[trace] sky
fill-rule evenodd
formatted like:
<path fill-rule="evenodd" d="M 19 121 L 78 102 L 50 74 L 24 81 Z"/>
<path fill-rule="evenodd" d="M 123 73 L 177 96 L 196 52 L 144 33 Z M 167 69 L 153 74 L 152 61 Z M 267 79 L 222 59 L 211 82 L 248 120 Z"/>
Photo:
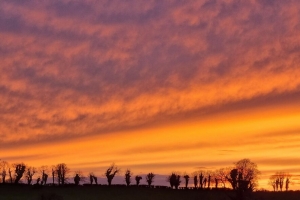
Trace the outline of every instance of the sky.
<path fill-rule="evenodd" d="M 212 170 L 229 166 L 241 159 L 248 158 L 255 162 L 262 173 L 259 182 L 259 188 L 272 189 L 267 184 L 269 176 L 278 171 L 284 171 L 293 175 L 292 189 L 300 189 L 300 70 L 299 66 L 300 58 L 300 2 L 296 0 L 203 0 L 193 1 L 172 0 L 168 1 L 152 0 L 143 1 L 137 0 L 84 0 L 0 0 L 0 159 L 13 163 L 22 162 L 32 166 L 53 165 L 64 161 L 73 171 L 80 170 L 86 173 L 92 172 L 101 177 L 106 168 L 114 162 L 124 173 L 128 167 L 136 175 L 152 172 L 161 175 L 169 174 L 173 171 L 191 173 L 200 170 Z"/>

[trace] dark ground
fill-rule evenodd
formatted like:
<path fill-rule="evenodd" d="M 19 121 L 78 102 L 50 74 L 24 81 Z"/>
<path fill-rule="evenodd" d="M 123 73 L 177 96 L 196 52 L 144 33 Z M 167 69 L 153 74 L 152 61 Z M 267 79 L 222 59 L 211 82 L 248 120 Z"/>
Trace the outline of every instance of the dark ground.
<path fill-rule="evenodd" d="M 231 191 L 219 191 L 213 190 L 209 191 L 193 190 L 182 190 L 160 189 L 138 187 L 106 186 L 82 186 L 54 187 L 50 186 L 46 187 L 38 187 L 23 185 L 0 185 L 0 200 L 231 200 L 229 196 L 234 197 L 234 193 Z M 300 192 L 255 192 L 246 196 L 245 200 L 300 200 Z"/>

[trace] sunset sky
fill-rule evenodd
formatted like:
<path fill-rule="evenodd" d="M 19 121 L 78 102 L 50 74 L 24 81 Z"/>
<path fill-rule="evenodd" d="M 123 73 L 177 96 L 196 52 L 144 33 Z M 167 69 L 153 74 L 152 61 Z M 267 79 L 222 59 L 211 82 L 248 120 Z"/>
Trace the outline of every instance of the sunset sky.
<path fill-rule="evenodd" d="M 122 174 L 129 167 L 135 175 L 152 172 L 156 174 L 165 175 L 174 171 L 191 173 L 198 170 L 212 170 L 233 165 L 238 160 L 248 158 L 255 162 L 262 173 L 259 188 L 272 189 L 267 184 L 269 176 L 278 171 L 284 171 L 294 175 L 292 189 L 300 189 L 300 60 L 300 0 L 185 0 L 144 0 L 81 0 L 0 0 L 0 159 L 11 163 L 22 162 L 32 166 L 51 165 L 64 162 L 74 171 L 81 170 L 85 173 L 93 172 L 100 177 L 106 168 L 113 162 L 122 169 Z"/>

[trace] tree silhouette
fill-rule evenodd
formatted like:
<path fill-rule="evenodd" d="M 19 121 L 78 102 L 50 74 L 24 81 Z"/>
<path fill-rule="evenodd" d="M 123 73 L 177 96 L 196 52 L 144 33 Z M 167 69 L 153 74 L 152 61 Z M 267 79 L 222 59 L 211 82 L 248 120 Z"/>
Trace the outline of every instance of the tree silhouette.
<path fill-rule="evenodd" d="M 12 185 L 13 181 L 12 172 L 10 168 L 9 167 L 8 173 L 9 171 L 10 182 Z"/>
<path fill-rule="evenodd" d="M 98 185 L 97 178 L 94 174 L 95 173 L 90 173 L 89 178 L 90 176 L 90 183 L 92 186 L 93 182 L 94 180 L 97 186 Z"/>
<path fill-rule="evenodd" d="M 271 186 L 272 186 L 274 193 L 276 190 L 276 181 L 277 179 L 276 175 L 271 175 L 269 179 L 268 185 L 269 184 Z"/>
<path fill-rule="evenodd" d="M 175 173 L 172 173 L 168 178 L 167 180 L 170 184 L 171 188 L 175 187 L 175 189 L 179 189 L 178 188 L 181 182 L 180 177 L 181 176 Z"/>
<path fill-rule="evenodd" d="M 23 163 L 19 163 L 17 164 L 13 164 L 13 165 L 15 169 L 15 179 L 14 183 L 17 184 L 18 184 L 21 179 L 22 178 L 24 173 L 26 169 L 26 165 Z"/>
<path fill-rule="evenodd" d="M 211 175 L 209 173 L 208 178 L 208 182 L 207 180 L 208 184 L 208 188 L 210 188 L 211 179 Z"/>
<path fill-rule="evenodd" d="M 0 169 L 2 181 L 3 184 L 7 183 L 6 182 L 6 177 L 9 167 L 9 163 L 5 161 L 1 161 L 0 164 Z"/>
<path fill-rule="evenodd" d="M 221 168 L 217 170 L 216 170 L 214 174 L 214 175 L 218 180 L 221 184 L 222 183 L 224 189 L 226 186 L 226 184 L 228 180 L 227 178 L 230 174 L 231 169 L 229 168 Z"/>
<path fill-rule="evenodd" d="M 74 172 L 74 181 L 75 185 L 79 185 L 80 182 L 85 182 L 86 181 L 86 177 L 85 177 L 83 172 L 79 170 L 78 170 Z"/>
<path fill-rule="evenodd" d="M 67 176 L 70 171 L 70 170 L 65 163 L 59 163 L 61 164 L 57 164 L 55 168 L 55 173 L 57 177 L 58 183 L 58 185 L 64 185 L 68 178 L 68 176 Z"/>
<path fill-rule="evenodd" d="M 120 169 L 118 169 L 113 163 L 106 171 L 105 176 L 107 177 L 108 185 L 111 186 L 112 181 L 116 174 L 119 173 Z"/>
<path fill-rule="evenodd" d="M 187 189 L 188 188 L 189 178 L 190 178 L 189 175 L 185 174 L 187 175 L 184 175 L 185 183 L 185 188 Z"/>
<path fill-rule="evenodd" d="M 250 161 L 250 159 L 242 159 L 236 163 L 236 168 L 238 171 L 238 185 L 240 189 L 247 190 L 253 191 L 256 186 L 257 186 L 258 176 L 260 173 L 261 172 L 257 169 L 257 165 L 253 162 Z"/>
<path fill-rule="evenodd" d="M 196 174 L 194 177 L 194 188 L 196 189 L 198 186 L 198 176 Z"/>
<path fill-rule="evenodd" d="M 233 189 L 236 190 L 237 188 L 238 174 L 238 170 L 236 169 L 232 169 L 230 172 L 230 177 L 229 179 L 227 175 L 226 177 L 227 179 L 230 183 Z"/>
<path fill-rule="evenodd" d="M 56 174 L 56 169 L 55 171 L 56 166 L 53 166 L 52 169 L 52 174 L 51 172 L 52 176 L 52 184 L 54 185 L 55 176 Z"/>
<path fill-rule="evenodd" d="M 30 185 L 31 185 L 32 182 L 32 178 L 36 172 L 36 169 L 33 167 L 27 167 L 26 175 L 25 176 L 27 180 L 27 184 Z"/>
<path fill-rule="evenodd" d="M 146 175 L 146 182 L 147 182 L 149 187 L 152 185 L 154 177 L 155 177 L 155 173 L 154 175 L 152 172 Z"/>
<path fill-rule="evenodd" d="M 276 172 L 275 174 L 270 176 L 268 184 L 271 185 L 274 191 L 283 191 L 284 187 L 286 191 L 290 188 L 289 187 L 291 175 L 285 172 Z"/>
<path fill-rule="evenodd" d="M 77 173 L 74 178 L 74 181 L 75 185 L 79 185 L 79 183 L 81 179 L 79 175 Z"/>
<path fill-rule="evenodd" d="M 90 184 L 92 185 L 94 180 L 93 175 L 93 173 L 90 173 L 89 178 L 90 176 Z"/>
<path fill-rule="evenodd" d="M 200 188 L 203 189 L 203 185 L 204 177 L 202 171 L 201 174 L 199 176 L 199 180 Z"/>
<path fill-rule="evenodd" d="M 141 181 L 142 177 L 137 175 L 135 178 L 136 182 L 137 187 L 140 183 L 140 179 Z"/>
<path fill-rule="evenodd" d="M 48 176 L 48 166 L 41 166 L 39 169 L 39 173 L 40 173 L 42 178 L 40 179 L 42 179 L 41 184 L 42 185 L 46 185 L 47 184 Z"/>
<path fill-rule="evenodd" d="M 130 170 L 128 169 L 127 168 L 125 175 L 125 181 L 127 186 L 129 186 L 131 182 L 131 178 L 132 174 Z"/>
<path fill-rule="evenodd" d="M 285 183 L 285 187 L 287 192 L 289 190 L 290 178 L 291 177 L 287 177 Z"/>

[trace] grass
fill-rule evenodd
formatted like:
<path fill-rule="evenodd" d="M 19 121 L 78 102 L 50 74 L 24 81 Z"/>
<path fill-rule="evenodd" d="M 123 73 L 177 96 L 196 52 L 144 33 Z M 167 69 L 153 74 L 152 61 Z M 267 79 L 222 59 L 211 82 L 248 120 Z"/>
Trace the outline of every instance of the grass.
<path fill-rule="evenodd" d="M 72 187 L 40 187 L 38 188 L 33 186 L 19 185 L 0 185 L 0 199 L 11 200 L 230 200 L 228 196 L 234 196 L 233 191 L 219 191 L 183 190 L 157 189 L 137 187 L 99 186 L 88 187 L 84 186 Z M 300 192 L 255 192 L 250 195 L 252 196 L 245 199 L 246 200 L 300 200 Z"/>

